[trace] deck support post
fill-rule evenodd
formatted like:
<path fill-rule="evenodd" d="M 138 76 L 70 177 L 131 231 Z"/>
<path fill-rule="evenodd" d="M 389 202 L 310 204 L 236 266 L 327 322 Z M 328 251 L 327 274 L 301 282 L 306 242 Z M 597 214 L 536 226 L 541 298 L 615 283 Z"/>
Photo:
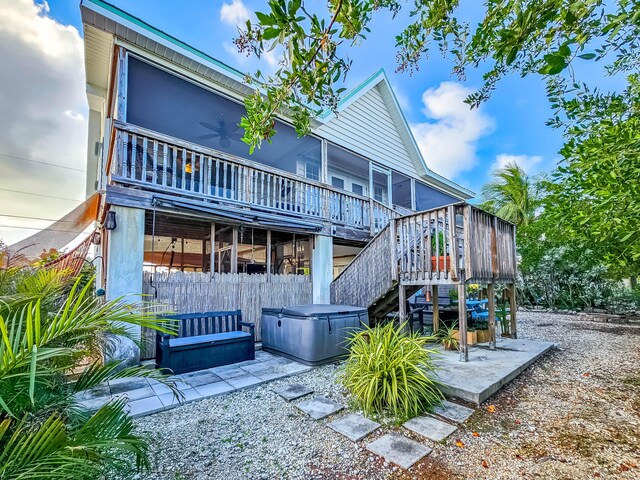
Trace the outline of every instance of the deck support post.
<path fill-rule="evenodd" d="M 433 316 L 433 333 L 436 334 L 439 328 L 439 300 L 438 296 L 439 294 L 438 289 L 438 285 L 432 285 L 432 294 Z"/>
<path fill-rule="evenodd" d="M 467 327 L 466 291 L 466 284 L 461 282 L 458 286 L 458 298 L 459 328 L 459 343 L 460 361 L 464 362 L 468 361 Z"/>
<path fill-rule="evenodd" d="M 489 314 L 488 318 L 489 336 L 489 346 L 490 350 L 496 350 L 496 326 L 495 322 L 496 318 L 495 311 L 495 287 L 493 283 L 489 283 L 487 286 L 488 312 Z"/>
<path fill-rule="evenodd" d="M 510 320 L 511 332 L 512 338 L 517 339 L 516 318 L 516 311 L 517 307 L 516 300 L 516 288 L 514 283 L 510 283 L 508 286 L 509 297 L 510 311 Z"/>
<path fill-rule="evenodd" d="M 399 291 L 399 295 L 398 299 L 399 303 L 398 316 L 399 314 L 399 324 L 401 325 L 407 320 L 406 301 L 406 290 L 404 284 L 399 284 L 398 287 Z"/>

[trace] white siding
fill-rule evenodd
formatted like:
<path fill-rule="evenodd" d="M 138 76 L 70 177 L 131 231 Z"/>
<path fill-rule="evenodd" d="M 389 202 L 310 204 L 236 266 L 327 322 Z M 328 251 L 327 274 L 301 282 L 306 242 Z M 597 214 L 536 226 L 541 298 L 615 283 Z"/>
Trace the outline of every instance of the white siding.
<path fill-rule="evenodd" d="M 317 129 L 317 133 L 332 142 L 362 155 L 382 165 L 390 167 L 398 171 L 418 178 L 423 172 L 417 170 L 416 166 L 410 155 L 379 90 L 379 83 L 339 113 L 338 117 L 332 119 L 326 124 Z"/>

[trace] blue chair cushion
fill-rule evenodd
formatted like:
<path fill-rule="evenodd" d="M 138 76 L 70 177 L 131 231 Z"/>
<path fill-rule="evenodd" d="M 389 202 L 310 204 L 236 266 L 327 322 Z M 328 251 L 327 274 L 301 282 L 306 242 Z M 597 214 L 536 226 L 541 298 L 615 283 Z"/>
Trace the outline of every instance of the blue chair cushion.
<path fill-rule="evenodd" d="M 251 337 L 251 333 L 240 331 L 231 331 L 233 332 L 228 332 L 177 338 L 171 338 L 169 341 L 169 347 L 182 347 L 206 343 L 223 343 L 243 340 Z"/>

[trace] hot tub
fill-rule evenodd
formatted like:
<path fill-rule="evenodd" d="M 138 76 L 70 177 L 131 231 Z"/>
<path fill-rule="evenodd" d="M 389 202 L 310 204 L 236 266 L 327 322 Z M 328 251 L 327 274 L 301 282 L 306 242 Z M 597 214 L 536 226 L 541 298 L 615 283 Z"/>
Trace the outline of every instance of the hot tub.
<path fill-rule="evenodd" d="M 280 308 L 263 308 L 261 324 L 262 346 L 264 350 L 282 355 L 308 365 L 317 365 L 334 361 L 348 355 L 348 346 L 346 341 L 350 333 L 368 324 L 368 313 L 366 308 L 352 306 L 319 304 L 311 305 L 292 306 Z"/>

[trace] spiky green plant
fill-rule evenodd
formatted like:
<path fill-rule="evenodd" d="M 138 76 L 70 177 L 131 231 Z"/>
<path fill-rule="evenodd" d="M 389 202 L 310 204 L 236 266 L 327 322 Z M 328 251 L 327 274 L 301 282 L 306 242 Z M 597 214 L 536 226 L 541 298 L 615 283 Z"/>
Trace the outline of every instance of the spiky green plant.
<path fill-rule="evenodd" d="M 113 400 L 96 411 L 88 411 L 78 400 L 82 392 L 108 380 L 131 376 L 147 376 L 167 382 L 157 371 L 136 367 L 123 368 L 118 361 L 103 364 L 97 353 L 109 348 L 108 340 L 115 334 L 132 338 L 129 328 L 133 325 L 167 331 L 162 320 L 146 312 L 143 304 L 129 304 L 120 299 L 105 303 L 91 293 L 91 284 L 81 278 L 69 280 L 66 273 L 28 267 L 18 268 L 0 264 L 1 289 L 0 294 L 0 479 L 96 479 L 105 468 L 127 457 L 140 469 L 148 466 L 147 442 L 133 433 L 133 423 L 126 411 L 126 399 Z"/>
<path fill-rule="evenodd" d="M 426 343 L 433 339 L 414 333 L 406 333 L 406 324 L 398 326 L 391 322 L 386 325 L 363 329 L 350 337 L 350 352 L 342 376 L 343 385 L 350 391 L 359 407 L 367 414 L 391 414 L 400 421 L 413 417 L 431 409 L 443 400 L 439 382 L 433 378 L 435 374 L 435 368 L 432 357 L 437 351 L 426 348 Z"/>
<path fill-rule="evenodd" d="M 447 350 L 457 350 L 459 346 L 459 339 L 458 335 L 457 322 L 453 322 L 451 326 L 443 325 L 439 328 L 437 335 L 437 341 Z"/>

